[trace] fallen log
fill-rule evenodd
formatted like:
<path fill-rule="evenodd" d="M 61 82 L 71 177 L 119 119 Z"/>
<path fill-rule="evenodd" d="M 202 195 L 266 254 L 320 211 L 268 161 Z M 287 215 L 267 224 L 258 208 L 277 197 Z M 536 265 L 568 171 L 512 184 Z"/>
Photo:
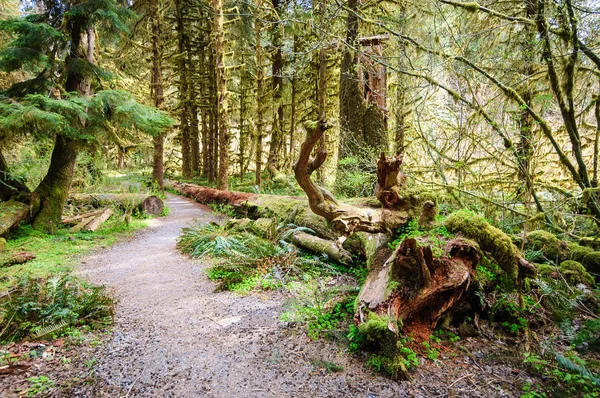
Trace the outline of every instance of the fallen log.
<path fill-rule="evenodd" d="M 326 254 L 330 259 L 343 264 L 348 264 L 352 263 L 352 257 L 350 253 L 335 242 L 330 240 L 323 239 L 305 232 L 296 232 L 291 235 L 289 239 L 293 244 L 297 246 L 318 254 Z"/>
<path fill-rule="evenodd" d="M 99 215 L 105 210 L 103 209 L 98 209 L 93 211 L 80 214 L 76 216 L 68 217 L 63 217 L 61 221 L 64 224 L 74 224 L 79 223 L 82 221 L 81 220 Z"/>
<path fill-rule="evenodd" d="M 90 193 L 86 194 L 71 194 L 67 200 L 67 204 L 78 206 L 90 206 L 96 208 L 107 207 L 109 206 L 119 208 L 125 211 L 131 211 L 135 210 L 142 211 L 148 214 L 154 215 L 158 215 L 162 212 L 164 204 L 162 200 L 154 195 L 136 194 L 105 194 Z"/>
<path fill-rule="evenodd" d="M 69 229 L 69 232 L 74 233 L 80 232 L 83 228 L 95 218 L 94 216 L 90 216 L 83 219 L 77 224 Z"/>
<path fill-rule="evenodd" d="M 113 214 L 113 210 L 109 208 L 103 211 L 103 213 L 97 217 L 96 217 L 91 221 L 83 227 L 83 229 L 89 231 L 93 232 L 94 231 L 109 218 Z"/>
<path fill-rule="evenodd" d="M 31 260 L 36 258 L 36 256 L 30 253 L 26 252 L 21 252 L 14 254 L 9 257 L 3 261 L 0 265 L 3 267 L 13 266 L 14 265 L 23 264 Z"/>
<path fill-rule="evenodd" d="M 26 220 L 29 214 L 29 206 L 23 203 L 15 201 L 10 200 L 10 201 L 0 203 L 0 236 L 5 236 L 9 231 L 17 226 L 22 222 Z"/>

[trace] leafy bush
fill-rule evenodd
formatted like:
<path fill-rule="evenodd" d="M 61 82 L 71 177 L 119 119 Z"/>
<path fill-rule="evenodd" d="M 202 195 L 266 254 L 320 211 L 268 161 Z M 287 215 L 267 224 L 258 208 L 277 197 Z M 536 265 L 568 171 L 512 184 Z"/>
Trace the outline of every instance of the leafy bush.
<path fill-rule="evenodd" d="M 114 314 L 114 306 L 113 299 L 107 295 L 104 287 L 92 285 L 80 279 L 66 275 L 44 279 L 37 279 L 27 278 L 23 279 L 14 292 L 4 297 L 0 311 L 0 342 L 7 342 L 18 341 L 28 336 L 39 338 L 53 333 L 67 326 L 76 326 L 89 325 L 93 327 L 105 325 L 110 323 Z"/>

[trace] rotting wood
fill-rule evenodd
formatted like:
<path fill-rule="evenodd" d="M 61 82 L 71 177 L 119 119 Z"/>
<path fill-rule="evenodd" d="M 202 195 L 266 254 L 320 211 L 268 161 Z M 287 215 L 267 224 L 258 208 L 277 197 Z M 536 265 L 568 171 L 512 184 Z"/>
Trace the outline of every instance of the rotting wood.
<path fill-rule="evenodd" d="M 11 200 L 0 203 L 0 236 L 4 236 L 12 229 L 18 226 L 22 222 L 26 220 L 29 214 L 29 206 L 23 203 Z"/>
<path fill-rule="evenodd" d="M 79 232 L 89 223 L 95 218 L 95 216 L 91 216 L 83 219 L 77 224 L 69 229 L 70 234 L 71 233 L 75 233 Z"/>
<path fill-rule="evenodd" d="M 72 224 L 79 223 L 82 221 L 81 220 L 99 215 L 105 210 L 103 209 L 98 209 L 96 210 L 80 214 L 76 216 L 67 217 L 63 217 L 61 221 L 62 221 L 63 224 Z"/>
<path fill-rule="evenodd" d="M 95 218 L 83 227 L 84 230 L 93 232 L 94 231 L 107 220 L 110 218 L 113 213 L 113 210 L 109 208 L 109 209 L 104 210 L 104 212 L 99 216 Z"/>
<path fill-rule="evenodd" d="M 23 264 L 36 258 L 36 256 L 28 252 L 19 252 L 10 256 L 6 259 L 0 264 L 2 267 L 6 267 L 21 264 Z"/>
<path fill-rule="evenodd" d="M 90 193 L 86 194 L 76 194 L 70 195 L 67 202 L 76 206 L 91 206 L 97 208 L 111 206 L 120 208 L 126 211 L 130 211 L 136 209 L 152 215 L 159 215 L 162 211 L 164 204 L 162 200 L 154 195 L 138 194 L 115 194 Z"/>

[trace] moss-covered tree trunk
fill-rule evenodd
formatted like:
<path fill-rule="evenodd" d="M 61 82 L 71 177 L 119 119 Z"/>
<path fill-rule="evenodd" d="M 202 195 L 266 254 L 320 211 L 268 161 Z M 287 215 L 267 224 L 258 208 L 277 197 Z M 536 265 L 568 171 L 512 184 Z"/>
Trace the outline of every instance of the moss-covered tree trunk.
<path fill-rule="evenodd" d="M 191 148 L 190 125 L 189 93 L 188 82 L 187 58 L 185 54 L 187 47 L 186 25 L 184 21 L 186 11 L 184 1 L 182 0 L 176 0 L 176 16 L 178 37 L 177 42 L 179 58 L 178 62 L 179 82 L 180 133 L 181 137 L 182 177 L 188 179 L 191 177 L 192 171 Z"/>
<path fill-rule="evenodd" d="M 56 139 L 48 172 L 38 187 L 36 188 L 35 193 L 39 198 L 39 211 L 33 223 L 35 229 L 50 233 L 54 233 L 61 224 L 60 223 L 64 205 L 70 188 L 80 144 L 78 141 L 71 138 L 58 135 Z"/>
<path fill-rule="evenodd" d="M 273 100 L 275 111 L 273 115 L 273 119 L 267 164 L 267 169 L 272 179 L 274 179 L 280 175 L 279 169 L 281 165 L 281 149 L 283 142 L 283 124 L 284 120 L 283 97 L 283 76 L 282 35 L 281 22 L 279 22 L 279 16 L 282 10 L 283 1 L 279 0 L 272 0 L 272 4 L 277 20 L 273 22 L 273 26 L 272 33 L 274 50 L 272 66 L 272 78 Z"/>
<path fill-rule="evenodd" d="M 223 0 L 212 0 L 212 5 L 214 16 L 214 25 L 213 30 L 215 47 L 215 65 L 218 120 L 219 154 L 218 183 L 219 189 L 228 190 L 230 136 L 228 116 L 228 93 L 226 81 L 225 49 L 223 4 Z"/>
<path fill-rule="evenodd" d="M 39 208 L 33 224 L 33 228 L 52 233 L 59 227 L 64 206 L 72 180 L 78 153 L 82 145 L 81 141 L 71 137 L 57 135 L 55 141 L 48 172 L 34 192 L 34 211 Z M 92 27 L 85 28 L 85 17 L 74 17 L 71 23 L 71 41 L 70 52 L 66 62 L 67 75 L 64 89 L 68 92 L 76 92 L 81 95 L 89 95 L 91 86 L 89 78 L 86 78 L 82 69 L 82 62 L 92 63 L 94 59 L 94 33 Z"/>
<path fill-rule="evenodd" d="M 151 21 L 152 43 L 152 68 L 151 91 L 156 109 L 162 109 L 164 102 L 164 93 L 162 75 L 162 46 L 161 35 L 162 19 L 159 11 L 158 0 L 151 0 L 150 5 L 150 12 L 149 16 Z M 164 133 L 160 133 L 153 137 L 153 171 L 152 175 L 153 181 L 162 189 L 164 181 Z"/>

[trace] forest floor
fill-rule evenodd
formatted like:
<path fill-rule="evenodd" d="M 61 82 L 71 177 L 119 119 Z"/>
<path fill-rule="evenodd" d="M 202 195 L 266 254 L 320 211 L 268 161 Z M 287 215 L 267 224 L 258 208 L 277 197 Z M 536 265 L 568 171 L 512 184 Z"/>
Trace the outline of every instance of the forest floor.
<path fill-rule="evenodd" d="M 450 347 L 443 347 L 437 360 L 423 360 L 410 382 L 396 382 L 379 375 L 367 368 L 361 359 L 348 353 L 345 347 L 328 340 L 311 340 L 301 328 L 284 323 L 279 319 L 287 294 L 280 292 L 257 292 L 244 296 L 230 292 L 217 292 L 203 271 L 211 263 L 201 263 L 181 254 L 175 246 L 182 227 L 197 222 L 220 221 L 208 208 L 170 194 L 166 202 L 171 210 L 170 216 L 155 219 L 150 227 L 137 233 L 134 237 L 84 258 L 79 273 L 96 283 L 104 284 L 113 291 L 117 301 L 114 330 L 110 333 L 74 344 L 61 340 L 45 343 L 26 343 L 19 349 L 46 353 L 30 360 L 27 370 L 0 377 L 0 397 L 35 395 L 36 390 L 27 389 L 27 379 L 40 380 L 40 374 L 53 381 L 50 386 L 44 378 L 36 389 L 41 395 L 79 397 L 431 397 L 519 397 L 523 384 L 539 382 L 507 362 L 498 360 L 497 353 L 511 347 L 487 340 L 466 338 Z M 341 371 L 331 372 L 323 364 L 339 364 Z"/>

